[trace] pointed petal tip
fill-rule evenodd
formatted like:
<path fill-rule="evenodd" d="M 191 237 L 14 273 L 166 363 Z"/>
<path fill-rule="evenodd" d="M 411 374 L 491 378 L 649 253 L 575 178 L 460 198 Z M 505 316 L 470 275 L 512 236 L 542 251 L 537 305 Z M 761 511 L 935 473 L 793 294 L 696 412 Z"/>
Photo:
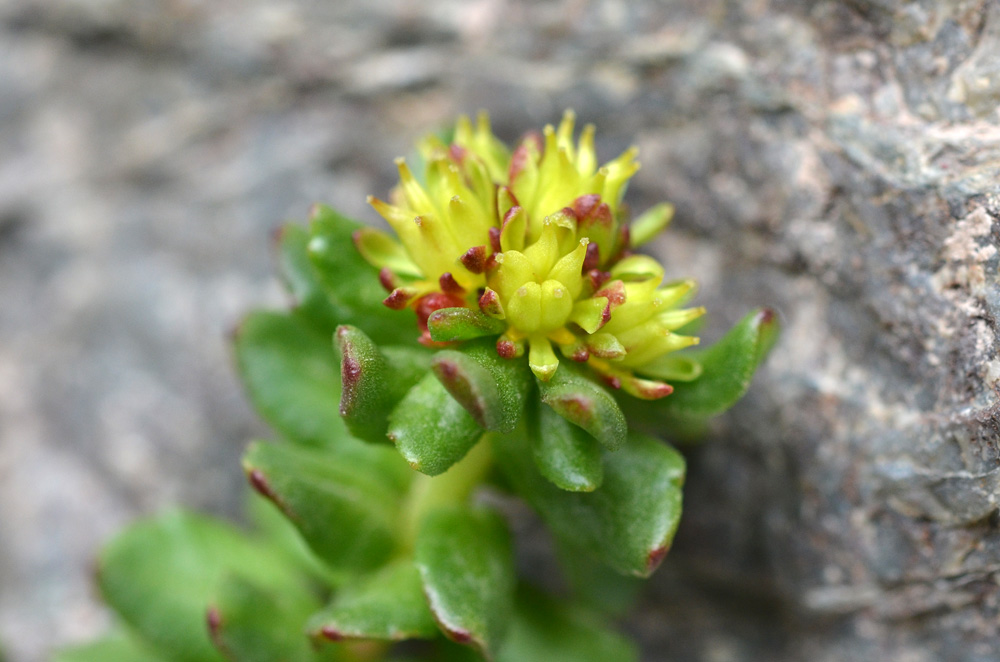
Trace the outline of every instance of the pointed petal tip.
<path fill-rule="evenodd" d="M 536 377 L 543 382 L 549 382 L 555 373 L 558 367 L 558 364 L 551 365 L 528 365 Z"/>

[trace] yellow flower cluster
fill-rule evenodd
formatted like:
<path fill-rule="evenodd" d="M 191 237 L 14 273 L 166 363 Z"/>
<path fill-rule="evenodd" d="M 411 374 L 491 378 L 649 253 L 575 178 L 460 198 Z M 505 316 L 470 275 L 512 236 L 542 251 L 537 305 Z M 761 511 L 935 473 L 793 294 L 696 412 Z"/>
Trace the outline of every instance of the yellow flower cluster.
<path fill-rule="evenodd" d="M 630 251 L 654 236 L 670 221 L 672 206 L 660 204 L 628 225 L 622 200 L 628 180 L 639 169 L 635 147 L 598 168 L 592 125 L 587 125 L 574 145 L 574 114 L 568 111 L 558 127 L 546 126 L 542 134 L 528 134 L 511 153 L 493 133 L 485 113 L 475 123 L 460 117 L 450 144 L 431 136 L 420 144 L 426 165 L 424 183 L 419 182 L 402 158 L 397 161 L 401 181 L 389 203 L 370 196 L 369 203 L 387 220 L 399 239 L 371 227 L 358 232 L 354 239 L 362 255 L 380 270 L 381 281 L 390 293 L 384 304 L 393 308 L 414 308 L 423 332 L 421 343 L 435 345 L 427 326 L 428 316 L 442 308 L 470 307 L 507 325 L 497 342 L 498 354 L 511 359 L 527 354 L 530 368 L 540 380 L 549 380 L 559 366 L 559 355 L 589 365 L 611 385 L 646 400 L 663 397 L 673 390 L 663 379 L 690 379 L 696 376 L 668 353 L 698 343 L 698 338 L 674 332 L 704 314 L 704 308 L 678 308 L 694 293 L 692 280 L 663 285 L 664 268 L 654 259 Z"/>

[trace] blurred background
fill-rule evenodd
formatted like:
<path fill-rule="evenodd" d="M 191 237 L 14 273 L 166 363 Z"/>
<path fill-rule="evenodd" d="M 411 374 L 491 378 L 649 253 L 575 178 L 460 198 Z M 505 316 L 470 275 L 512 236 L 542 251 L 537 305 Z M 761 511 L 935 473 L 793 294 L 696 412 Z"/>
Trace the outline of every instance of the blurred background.
<path fill-rule="evenodd" d="M 91 565 L 99 544 L 128 521 L 175 502 L 236 518 L 244 498 L 238 459 L 248 438 L 268 434 L 248 408 L 234 373 L 226 334 L 249 308 L 285 304 L 273 273 L 270 235 L 284 220 L 302 219 L 313 201 L 327 202 L 353 217 L 375 221 L 364 196 L 386 192 L 395 179 L 392 157 L 406 154 L 413 139 L 479 107 L 489 110 L 498 134 L 510 141 L 574 108 L 581 122 L 595 122 L 603 160 L 637 143 L 643 165 L 626 198 L 637 211 L 666 198 L 678 205 L 674 225 L 655 248 L 673 277 L 699 277 L 711 318 L 703 336 L 710 342 L 753 306 L 778 309 L 787 331 L 745 401 L 716 422 L 706 444 L 690 450 L 685 516 L 674 549 L 623 626 L 640 639 L 647 660 L 806 660 L 996 660 L 1000 561 L 997 317 L 1000 306 L 996 247 L 1000 240 L 1000 5 L 989 0 L 470 0 L 339 0 L 330 3 L 301 0 L 3 0 L 0 4 L 0 642 L 12 662 L 45 660 L 54 648 L 96 636 L 110 623 L 92 588 Z"/>

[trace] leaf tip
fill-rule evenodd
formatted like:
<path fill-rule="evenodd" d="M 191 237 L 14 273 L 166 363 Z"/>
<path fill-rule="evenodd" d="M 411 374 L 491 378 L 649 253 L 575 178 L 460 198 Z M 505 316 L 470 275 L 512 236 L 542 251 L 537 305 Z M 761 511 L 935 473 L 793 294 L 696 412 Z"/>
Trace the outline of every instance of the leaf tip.
<path fill-rule="evenodd" d="M 284 240 L 290 224 L 287 223 L 272 229 L 270 235 L 270 239 L 272 243 L 272 247 L 279 247 Z"/>
<path fill-rule="evenodd" d="M 339 642 L 346 639 L 346 635 L 333 627 L 328 625 L 323 627 L 317 632 L 321 637 L 332 642 Z"/>
<path fill-rule="evenodd" d="M 432 614 L 440 629 L 448 639 L 458 644 L 470 646 L 478 651 L 489 660 L 490 658 L 489 652 L 484 641 L 480 638 L 473 635 L 470 631 L 444 622 L 432 608 Z"/>
<path fill-rule="evenodd" d="M 222 631 L 223 621 L 220 611 L 216 606 L 210 606 L 206 612 L 206 624 L 210 641 L 215 648 L 225 657 L 231 659 L 231 651 L 229 651 L 224 640 Z"/>
<path fill-rule="evenodd" d="M 218 635 L 222 625 L 222 618 L 218 608 L 214 606 L 210 606 L 206 612 L 206 622 L 210 636 L 215 639 Z"/>
<path fill-rule="evenodd" d="M 665 544 L 651 550 L 647 556 L 646 573 L 648 575 L 654 572 L 669 552 L 670 548 L 670 544 Z"/>
<path fill-rule="evenodd" d="M 490 428 L 488 405 L 474 383 L 473 377 L 458 362 L 438 355 L 432 363 L 432 369 L 439 380 L 455 400 L 459 402 L 480 426 L 486 428 Z"/>
<path fill-rule="evenodd" d="M 258 469 L 251 469 L 247 474 L 250 483 L 253 489 L 263 496 L 277 504 L 278 502 L 278 496 L 271 487 L 264 473 Z"/>
<path fill-rule="evenodd" d="M 238 342 L 244 331 L 250 315 L 245 315 L 234 324 L 228 328 L 226 335 L 231 344 Z"/>
<path fill-rule="evenodd" d="M 341 373 L 343 388 L 345 393 L 356 386 L 361 377 L 362 369 L 360 362 L 353 356 L 345 353 L 341 365 Z M 341 413 L 344 414 L 344 406 L 342 403 L 341 408 Z"/>

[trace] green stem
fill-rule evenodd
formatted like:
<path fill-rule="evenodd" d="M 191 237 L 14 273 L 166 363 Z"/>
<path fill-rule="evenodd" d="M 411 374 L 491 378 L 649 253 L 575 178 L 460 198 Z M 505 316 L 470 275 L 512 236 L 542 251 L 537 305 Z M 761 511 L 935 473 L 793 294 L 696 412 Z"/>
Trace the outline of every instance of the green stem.
<path fill-rule="evenodd" d="M 442 505 L 464 503 L 481 483 L 492 467 L 493 463 L 492 443 L 487 432 L 473 447 L 464 458 L 441 475 L 432 477 L 419 473 L 414 480 L 404 508 L 404 525 L 406 529 L 404 548 L 407 552 L 412 550 L 423 517 L 431 510 Z"/>

